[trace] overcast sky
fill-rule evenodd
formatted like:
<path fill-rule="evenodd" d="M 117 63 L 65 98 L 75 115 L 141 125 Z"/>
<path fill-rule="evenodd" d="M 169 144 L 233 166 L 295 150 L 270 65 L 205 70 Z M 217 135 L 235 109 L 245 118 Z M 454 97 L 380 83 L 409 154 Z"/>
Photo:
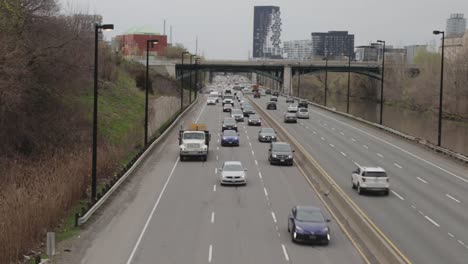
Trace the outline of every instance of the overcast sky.
<path fill-rule="evenodd" d="M 320 0 L 229 0 L 86 0 L 59 0 L 65 10 L 78 10 L 102 15 L 105 23 L 114 23 L 115 31 L 106 37 L 122 33 L 133 27 L 146 27 L 163 34 L 163 20 L 167 20 L 167 34 L 169 34 L 169 25 L 173 25 L 173 43 L 181 43 L 194 53 L 196 35 L 199 40 L 199 52 L 211 59 L 247 59 L 248 53 L 252 51 L 253 20 L 253 6 L 258 5 L 273 5 L 280 6 L 282 25 L 281 41 L 311 38 L 311 32 L 319 32 L 333 30 L 346 30 L 355 35 L 355 46 L 364 45 L 379 39 L 386 40 L 388 45 L 401 46 L 413 44 L 424 44 L 435 45 L 436 37 L 431 34 L 433 29 L 445 30 L 446 20 L 451 13 L 462 13 L 468 16 L 468 0 Z"/>

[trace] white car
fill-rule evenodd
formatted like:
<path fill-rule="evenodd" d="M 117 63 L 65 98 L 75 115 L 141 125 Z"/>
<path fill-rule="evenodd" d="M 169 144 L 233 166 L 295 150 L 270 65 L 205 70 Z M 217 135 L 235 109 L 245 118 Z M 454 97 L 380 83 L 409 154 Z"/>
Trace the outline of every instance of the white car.
<path fill-rule="evenodd" d="M 246 177 L 246 173 L 247 169 L 245 169 L 240 161 L 225 161 L 222 168 L 220 168 L 221 178 L 220 176 L 221 185 L 246 185 L 247 182 Z"/>
<path fill-rule="evenodd" d="M 234 105 L 234 100 L 232 95 L 225 95 L 224 94 L 223 99 L 222 103 L 224 107 L 225 104 L 229 104 Z"/>
<path fill-rule="evenodd" d="M 390 187 L 389 178 L 384 169 L 380 167 L 363 167 L 359 166 L 352 174 L 352 185 L 353 189 L 357 189 L 358 194 L 362 195 L 364 191 L 371 191 L 382 192 L 386 195 L 389 195 Z"/>
<path fill-rule="evenodd" d="M 287 112 L 292 113 L 296 113 L 298 111 L 298 107 L 294 105 L 290 105 L 287 109 Z"/>
<path fill-rule="evenodd" d="M 298 108 L 296 115 L 298 118 L 305 119 L 309 119 L 309 112 L 307 108 Z"/>
<path fill-rule="evenodd" d="M 216 105 L 217 101 L 217 97 L 213 97 L 212 96 L 208 97 L 207 101 L 207 105 Z"/>

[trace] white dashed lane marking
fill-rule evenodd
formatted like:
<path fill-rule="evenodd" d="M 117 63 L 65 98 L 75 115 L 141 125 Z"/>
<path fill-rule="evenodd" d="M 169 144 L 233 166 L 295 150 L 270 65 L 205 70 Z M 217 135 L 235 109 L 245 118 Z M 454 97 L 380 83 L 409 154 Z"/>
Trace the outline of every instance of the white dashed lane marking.
<path fill-rule="evenodd" d="M 362 146 L 366 149 L 369 149 L 368 146 L 364 145 Z"/>
<path fill-rule="evenodd" d="M 340 152 L 341 154 L 342 155 L 346 157 L 347 156 L 344 152 Z"/>
<path fill-rule="evenodd" d="M 211 263 L 212 261 L 213 246 L 210 244 L 209 247 L 208 262 Z"/>
<path fill-rule="evenodd" d="M 287 262 L 289 262 L 289 258 L 286 248 L 284 244 L 282 244 L 283 253 L 285 258 Z"/>
<path fill-rule="evenodd" d="M 256 160 L 254 161 L 257 166 L 258 166 L 258 161 Z"/>
<path fill-rule="evenodd" d="M 419 177 L 417 177 L 417 179 L 426 184 L 428 184 L 428 182 L 423 179 Z"/>
<path fill-rule="evenodd" d="M 266 188 L 264 186 L 264 193 L 267 198 L 268 196 L 268 192 Z"/>
<path fill-rule="evenodd" d="M 424 217 L 433 224 L 438 227 L 440 227 L 440 225 L 429 217 L 427 216 Z"/>
<path fill-rule="evenodd" d="M 213 211 L 211 214 L 211 223 L 213 224 L 215 220 L 215 214 Z"/>
<path fill-rule="evenodd" d="M 215 174 L 217 174 L 218 170 L 219 169 L 215 168 Z"/>
<path fill-rule="evenodd" d="M 216 192 L 216 185 L 213 185 L 213 192 Z"/>
<path fill-rule="evenodd" d="M 448 194 L 446 194 L 446 198 L 447 197 L 453 200 L 458 203 L 461 203 L 460 200 L 459 200 Z"/>
<path fill-rule="evenodd" d="M 382 154 L 378 153 L 377 154 L 378 156 L 382 158 L 384 157 Z"/>
<path fill-rule="evenodd" d="M 260 179 L 262 179 L 262 175 L 260 171 L 258 174 Z"/>
<path fill-rule="evenodd" d="M 398 164 L 394 163 L 395 166 L 401 169 L 403 169 L 401 168 L 403 167 Z"/>
<path fill-rule="evenodd" d="M 395 192 L 396 191 L 391 190 L 392 193 L 400 199 L 403 200 L 405 200 L 402 196 Z"/>
<path fill-rule="evenodd" d="M 353 138 L 350 139 L 354 142 L 355 142 L 357 141 Z"/>
<path fill-rule="evenodd" d="M 276 216 L 274 212 L 271 212 L 272 217 L 274 222 L 277 223 L 277 221 Z"/>
<path fill-rule="evenodd" d="M 334 148 L 335 146 L 333 144 L 329 144 L 330 146 L 330 147 Z"/>

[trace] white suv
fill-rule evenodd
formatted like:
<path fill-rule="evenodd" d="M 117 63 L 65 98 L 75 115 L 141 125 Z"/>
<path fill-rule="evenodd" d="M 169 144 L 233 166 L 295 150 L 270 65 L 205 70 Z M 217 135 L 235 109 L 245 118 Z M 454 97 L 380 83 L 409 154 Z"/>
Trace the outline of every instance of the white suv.
<path fill-rule="evenodd" d="M 361 195 L 365 191 L 382 191 L 385 195 L 389 195 L 389 178 L 386 173 L 384 169 L 380 167 L 358 167 L 352 174 L 352 185 L 353 189 L 357 189 L 357 192 Z"/>

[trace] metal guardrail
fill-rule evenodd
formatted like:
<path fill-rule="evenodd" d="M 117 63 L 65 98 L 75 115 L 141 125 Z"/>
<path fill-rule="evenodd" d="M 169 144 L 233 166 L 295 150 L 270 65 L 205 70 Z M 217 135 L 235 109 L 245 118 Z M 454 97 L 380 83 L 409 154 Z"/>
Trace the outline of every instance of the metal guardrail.
<path fill-rule="evenodd" d="M 90 218 L 107 200 L 120 186 L 133 172 L 148 155 L 159 142 L 163 140 L 172 129 L 177 125 L 180 120 L 188 111 L 192 109 L 198 100 L 198 96 L 197 99 L 193 101 L 191 105 L 184 110 L 172 123 L 142 154 L 125 173 L 91 208 L 82 216 L 77 218 L 76 222 L 78 226 L 85 224 Z"/>
<path fill-rule="evenodd" d="M 276 130 L 280 137 L 289 142 L 296 150 L 296 157 L 295 162 L 307 171 L 309 175 L 304 175 L 315 190 L 320 190 L 326 193 L 327 200 L 321 199 L 324 203 L 332 206 L 335 210 L 331 213 L 338 217 L 337 221 L 344 224 L 347 228 L 353 232 L 353 238 L 360 240 L 360 245 L 355 244 L 358 249 L 366 252 L 365 257 L 367 263 L 411 263 L 407 258 L 382 232 L 340 187 L 333 179 L 307 151 L 302 146 L 288 131 L 275 120 L 261 107 L 253 100 L 251 100 L 254 106 L 263 116 L 272 127 Z M 322 193 L 316 193 L 320 196 Z"/>

